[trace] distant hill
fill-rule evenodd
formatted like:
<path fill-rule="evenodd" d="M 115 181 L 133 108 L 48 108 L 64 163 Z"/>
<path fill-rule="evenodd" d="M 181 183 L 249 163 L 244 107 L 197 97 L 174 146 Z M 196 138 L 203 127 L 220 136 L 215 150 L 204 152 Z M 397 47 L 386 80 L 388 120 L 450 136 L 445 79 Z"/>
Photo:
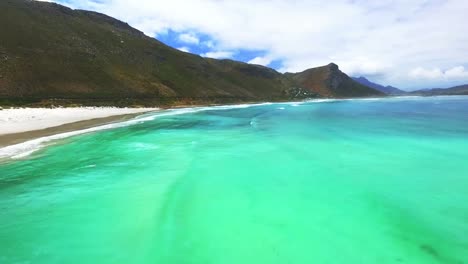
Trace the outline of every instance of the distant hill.
<path fill-rule="evenodd" d="M 383 94 L 359 84 L 340 71 L 336 65 L 315 68 L 296 74 L 282 74 L 270 68 L 229 60 L 215 60 L 179 51 L 145 35 L 127 24 L 108 16 L 91 11 L 75 10 L 53 3 L 24 0 L 0 0 L 0 100 L 7 102 L 15 101 L 22 102 L 52 100 L 60 100 L 67 102 L 98 104 L 105 102 L 126 104 L 137 103 L 178 104 L 208 102 L 223 102 L 285 100 L 296 98 L 325 97 L 349 97 L 378 96 Z"/>
<path fill-rule="evenodd" d="M 389 95 L 399 95 L 404 94 L 407 92 L 392 86 L 384 86 L 370 81 L 366 78 L 361 76 L 362 77 L 353 77 L 354 80 L 359 83 L 377 90 Z"/>
<path fill-rule="evenodd" d="M 443 95 L 468 95 L 468 84 L 464 84 L 466 85 L 462 85 L 449 88 L 443 88 L 425 89 L 421 90 L 413 91 L 409 94 L 414 95 L 430 96 Z"/>
<path fill-rule="evenodd" d="M 331 63 L 329 65 L 310 69 L 296 74 L 285 74 L 294 80 L 294 83 L 324 97 L 350 97 L 373 96 L 383 95 L 383 93 L 354 81 L 354 80 L 341 71 L 339 69 L 338 65 Z"/>

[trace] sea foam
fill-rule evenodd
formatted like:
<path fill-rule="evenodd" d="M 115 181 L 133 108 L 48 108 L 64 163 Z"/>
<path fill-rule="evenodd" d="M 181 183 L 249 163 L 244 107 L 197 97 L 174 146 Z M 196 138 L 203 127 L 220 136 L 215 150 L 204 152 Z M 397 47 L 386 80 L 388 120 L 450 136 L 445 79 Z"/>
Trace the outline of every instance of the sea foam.
<path fill-rule="evenodd" d="M 26 157 L 43 148 L 50 145 L 59 140 L 83 134 L 99 131 L 129 126 L 153 120 L 159 117 L 177 115 L 192 113 L 210 110 L 221 110 L 252 107 L 273 104 L 266 102 L 268 103 L 248 104 L 226 105 L 218 106 L 196 107 L 175 109 L 171 109 L 159 112 L 147 114 L 144 114 L 133 119 L 126 121 L 98 126 L 89 128 L 42 137 L 21 143 L 0 148 L 0 159 L 4 159 L 8 158 L 13 159 L 20 159 Z"/>

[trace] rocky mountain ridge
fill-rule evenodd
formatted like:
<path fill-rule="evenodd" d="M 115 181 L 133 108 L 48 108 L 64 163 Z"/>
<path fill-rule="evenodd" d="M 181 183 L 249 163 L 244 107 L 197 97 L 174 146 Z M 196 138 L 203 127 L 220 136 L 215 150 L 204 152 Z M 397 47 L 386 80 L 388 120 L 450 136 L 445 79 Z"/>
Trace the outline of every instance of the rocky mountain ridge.
<path fill-rule="evenodd" d="M 391 86 L 388 85 L 386 86 L 373 82 L 362 76 L 360 77 L 353 77 L 353 81 L 354 80 L 359 83 L 367 86 L 382 92 L 388 95 L 402 95 L 406 93 L 406 91 L 404 91 L 398 88 Z"/>

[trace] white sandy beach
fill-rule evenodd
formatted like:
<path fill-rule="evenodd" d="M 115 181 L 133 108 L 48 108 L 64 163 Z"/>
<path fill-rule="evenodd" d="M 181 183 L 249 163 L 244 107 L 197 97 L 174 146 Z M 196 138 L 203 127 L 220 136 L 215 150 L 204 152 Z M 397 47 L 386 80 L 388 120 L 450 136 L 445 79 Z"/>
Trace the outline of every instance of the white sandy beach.
<path fill-rule="evenodd" d="M 158 108 L 125 108 L 103 107 L 77 107 L 75 108 L 56 108 L 52 109 L 46 108 L 16 108 L 0 110 L 0 135 L 12 134 L 17 133 L 39 130 L 85 120 L 130 114 L 135 114 L 158 110 Z"/>

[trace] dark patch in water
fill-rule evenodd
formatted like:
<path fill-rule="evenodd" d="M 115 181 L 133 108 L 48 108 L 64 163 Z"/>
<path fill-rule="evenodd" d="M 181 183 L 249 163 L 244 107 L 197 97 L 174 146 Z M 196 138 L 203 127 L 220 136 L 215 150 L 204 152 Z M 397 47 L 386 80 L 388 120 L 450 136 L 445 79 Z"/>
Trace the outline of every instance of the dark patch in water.
<path fill-rule="evenodd" d="M 432 245 L 423 244 L 421 246 L 420 244 L 420 249 L 424 252 L 436 258 L 439 258 L 439 254 L 436 249 L 431 246 Z"/>

